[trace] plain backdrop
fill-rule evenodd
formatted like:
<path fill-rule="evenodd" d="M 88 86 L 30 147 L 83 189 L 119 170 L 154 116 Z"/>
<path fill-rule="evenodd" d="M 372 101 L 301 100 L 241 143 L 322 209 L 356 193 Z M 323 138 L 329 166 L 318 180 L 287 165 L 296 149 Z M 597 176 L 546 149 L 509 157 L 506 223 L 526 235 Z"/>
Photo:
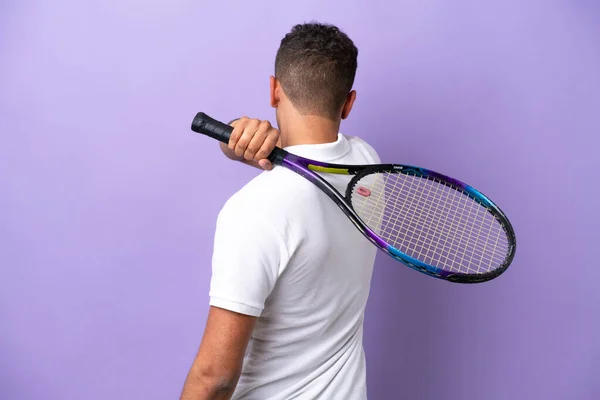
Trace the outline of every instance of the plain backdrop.
<path fill-rule="evenodd" d="M 170 0 L 68 1 L 3 0 L 0 4 L 0 400 L 176 399 L 200 341 L 207 313 L 212 241 L 216 217 L 225 200 L 260 171 L 224 159 L 215 142 L 190 131 L 191 119 L 200 110 L 225 121 L 242 115 L 275 120 L 268 102 L 268 83 L 279 41 L 295 24 L 312 20 L 334 23 L 347 32 L 359 48 L 356 107 L 341 131 L 366 138 L 379 152 L 383 161 L 419 165 L 456 177 L 482 190 L 500 205 L 514 224 L 518 242 L 515 263 L 497 280 L 469 287 L 435 280 L 397 264 L 382 253 L 378 256 L 366 315 L 365 338 L 370 399 L 449 400 L 590 400 L 600 398 L 600 323 L 598 207 L 600 107 L 600 2 L 580 0 L 224 1 Z"/>

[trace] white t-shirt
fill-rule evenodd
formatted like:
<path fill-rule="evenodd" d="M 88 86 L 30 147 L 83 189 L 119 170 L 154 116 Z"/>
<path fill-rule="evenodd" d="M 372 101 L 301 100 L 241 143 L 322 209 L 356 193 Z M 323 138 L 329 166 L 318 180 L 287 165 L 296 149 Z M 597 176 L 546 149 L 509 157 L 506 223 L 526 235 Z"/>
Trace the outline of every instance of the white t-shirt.
<path fill-rule="evenodd" d="M 304 400 L 325 399 L 366 400 L 366 369 L 362 343 L 364 311 L 368 296 L 376 249 L 355 227 L 334 202 L 318 188 L 304 178 L 282 167 L 276 167 L 271 171 L 263 172 L 230 198 L 218 216 L 214 247 L 210 300 L 210 305 L 241 313 L 259 317 L 245 356 L 242 373 L 232 399 L 275 400 L 299 399 Z M 336 143 L 291 146 L 285 149 L 294 154 L 315 160 L 343 164 L 368 164 L 381 162 L 374 149 L 361 139 L 339 134 Z M 321 174 L 343 194 L 351 176 Z"/>

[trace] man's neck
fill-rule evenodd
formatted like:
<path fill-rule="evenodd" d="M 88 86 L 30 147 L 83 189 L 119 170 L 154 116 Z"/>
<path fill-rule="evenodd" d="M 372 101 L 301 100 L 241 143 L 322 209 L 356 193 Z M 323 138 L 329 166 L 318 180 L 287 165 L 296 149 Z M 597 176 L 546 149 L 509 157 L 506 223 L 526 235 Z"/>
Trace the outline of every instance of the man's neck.
<path fill-rule="evenodd" d="M 295 118 L 282 121 L 280 128 L 283 147 L 306 144 L 318 144 L 331 143 L 337 141 L 340 123 L 323 117 L 310 115 L 312 116 L 295 116 Z"/>

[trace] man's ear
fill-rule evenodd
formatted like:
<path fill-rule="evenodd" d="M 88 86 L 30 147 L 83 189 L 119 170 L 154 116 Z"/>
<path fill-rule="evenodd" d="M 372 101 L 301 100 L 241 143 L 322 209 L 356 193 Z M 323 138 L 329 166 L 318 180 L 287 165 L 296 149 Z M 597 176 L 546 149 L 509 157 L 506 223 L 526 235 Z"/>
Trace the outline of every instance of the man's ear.
<path fill-rule="evenodd" d="M 346 119 L 349 115 L 352 109 L 354 102 L 356 98 L 356 91 L 352 90 L 348 95 L 346 100 L 343 106 L 342 111 L 341 117 L 342 119 Z"/>
<path fill-rule="evenodd" d="M 279 93 L 281 89 L 279 81 L 273 76 L 270 76 L 270 103 L 271 107 L 276 108 L 278 105 L 280 101 L 280 93 Z"/>

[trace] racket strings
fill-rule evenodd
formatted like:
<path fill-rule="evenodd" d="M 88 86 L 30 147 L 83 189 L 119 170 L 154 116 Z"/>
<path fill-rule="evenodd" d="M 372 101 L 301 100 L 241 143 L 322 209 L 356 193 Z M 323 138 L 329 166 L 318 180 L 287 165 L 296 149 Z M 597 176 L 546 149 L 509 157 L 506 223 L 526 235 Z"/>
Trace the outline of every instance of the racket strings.
<path fill-rule="evenodd" d="M 360 179 L 355 186 L 351 198 L 352 206 L 364 223 L 387 243 L 402 252 L 425 263 L 448 271 L 475 274 L 489 272 L 501 266 L 505 261 L 509 248 L 508 238 L 500 222 L 485 208 L 464 193 L 439 180 L 391 172 L 369 174 Z M 370 190 L 366 196 L 357 190 L 361 187 Z"/>
<path fill-rule="evenodd" d="M 422 216 L 424 208 L 417 209 L 406 207 L 406 205 L 410 203 L 403 203 L 404 207 L 400 209 L 393 208 L 391 214 L 396 216 L 391 219 L 389 217 L 389 213 L 386 209 L 385 213 L 372 212 L 378 208 L 369 210 L 371 211 L 369 218 L 367 218 L 365 222 L 369 227 L 374 228 L 370 222 L 373 218 L 374 215 L 381 214 L 382 217 L 388 217 L 387 222 L 387 229 L 395 229 L 389 225 L 393 225 L 397 226 L 398 222 L 398 217 L 404 213 L 411 213 L 412 217 L 405 224 L 413 229 L 417 228 L 420 223 L 435 224 L 431 229 L 433 232 L 440 231 L 445 234 L 449 234 L 448 223 L 444 225 L 440 226 L 440 219 L 448 214 L 441 214 L 438 210 L 434 210 L 435 216 L 435 220 Z M 417 238 L 413 238 L 407 237 L 408 240 L 412 239 L 418 241 L 424 237 L 424 234 L 430 232 L 416 231 Z M 364 216 L 367 209 L 368 202 L 363 202 L 363 207 L 359 210 L 359 214 Z M 474 244 L 481 249 L 483 247 L 480 242 Z M 439 244 L 443 244 L 444 238 L 442 237 L 438 243 Z M 470 244 L 463 242 L 459 243 L 463 246 Z M 435 248 L 433 252 L 438 252 Z M 490 224 L 490 229 L 493 227 Z"/>

